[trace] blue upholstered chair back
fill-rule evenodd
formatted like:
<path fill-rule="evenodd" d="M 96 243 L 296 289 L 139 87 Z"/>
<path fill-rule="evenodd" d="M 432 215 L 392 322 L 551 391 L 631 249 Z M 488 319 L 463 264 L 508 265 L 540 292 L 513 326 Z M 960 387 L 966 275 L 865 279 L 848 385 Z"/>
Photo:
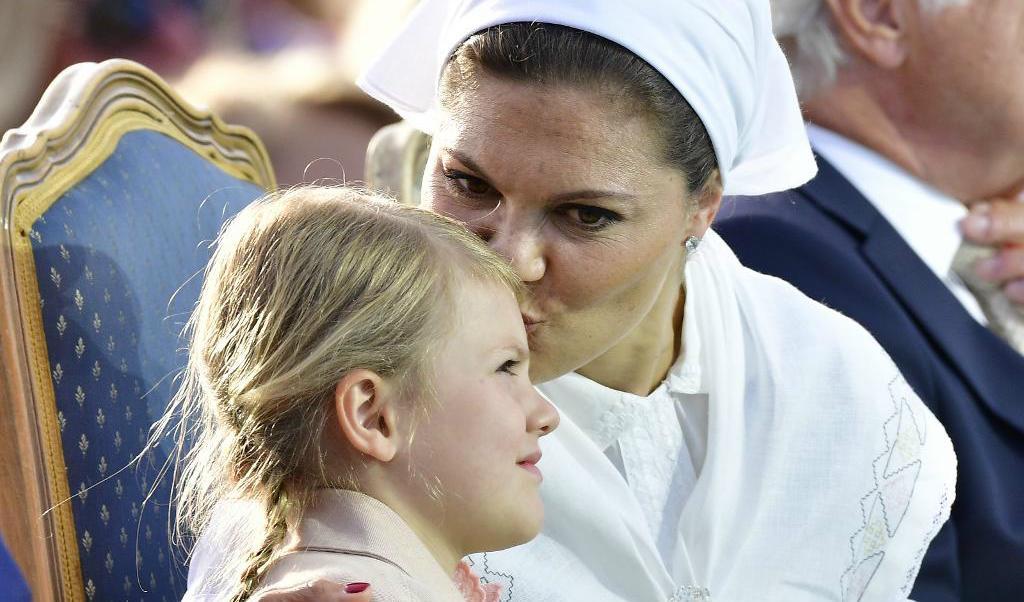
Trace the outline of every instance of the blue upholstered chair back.
<path fill-rule="evenodd" d="M 223 221 L 264 192 L 255 185 L 236 180 L 171 138 L 151 130 L 126 133 L 114 153 L 95 171 L 67 192 L 38 219 L 31 232 L 45 333 L 68 480 L 71 487 L 80 558 L 88 598 L 100 600 L 137 599 L 144 591 L 158 600 L 181 599 L 183 570 L 167 544 L 168 479 L 163 479 L 146 507 L 142 504 L 167 456 L 168 450 L 156 449 L 139 468 L 117 473 L 144 447 L 150 425 L 159 418 L 173 393 L 175 375 L 185 361 L 179 334 L 198 295 L 202 269 L 209 257 L 209 242 L 215 238 Z"/>
<path fill-rule="evenodd" d="M 90 600 L 179 600 L 184 592 L 186 571 L 182 550 L 169 545 L 170 474 L 153 487 L 171 449 L 152 449 L 140 465 L 126 468 L 146 442 L 151 424 L 162 414 L 177 385 L 176 376 L 185 363 L 184 341 L 179 335 L 195 303 L 212 243 L 225 220 L 263 193 L 268 182 L 255 183 L 220 157 L 164 124 L 151 128 L 136 124 L 113 136 L 97 166 L 64 172 L 62 188 L 51 201 L 24 204 L 39 215 L 19 217 L 31 226 L 22 233 L 30 250 L 32 274 L 19 274 L 22 296 L 38 304 L 38 315 L 23 307 L 34 373 L 45 371 L 54 396 L 35 394 L 44 449 L 59 450 L 66 473 L 50 477 L 67 482 L 81 584 L 65 585 L 65 596 Z M 70 543 L 66 525 L 56 525 L 56 539 Z M 75 555 L 64 549 L 65 561 Z"/>

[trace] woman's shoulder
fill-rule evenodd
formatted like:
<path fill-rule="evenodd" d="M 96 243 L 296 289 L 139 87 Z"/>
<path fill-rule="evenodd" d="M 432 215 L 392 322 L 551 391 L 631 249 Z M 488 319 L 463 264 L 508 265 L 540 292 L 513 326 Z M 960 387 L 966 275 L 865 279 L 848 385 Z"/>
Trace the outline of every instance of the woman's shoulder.
<path fill-rule="evenodd" d="M 790 283 L 780 278 L 743 268 L 739 282 L 750 302 L 742 305 L 741 310 L 748 321 L 757 323 L 760 336 L 768 339 L 763 342 L 795 359 L 811 355 L 817 358 L 816 364 L 837 366 L 884 365 L 892 364 L 888 354 L 868 331 L 856 321 L 823 303 L 810 298 Z M 893 364 L 892 371 L 898 372 Z"/>
<path fill-rule="evenodd" d="M 797 424 L 805 419 L 815 422 L 811 430 L 827 434 L 835 440 L 861 446 L 867 438 L 877 437 L 883 444 L 914 434 L 919 439 L 922 452 L 941 463 L 955 462 L 945 430 L 905 379 L 889 355 L 867 330 L 854 320 L 811 299 L 784 280 L 745 269 L 743 282 L 752 298 L 762 300 L 743 309 L 748 319 L 758 322 L 758 336 L 753 353 L 760 357 L 747 359 L 757 363 L 770 373 L 771 381 L 784 383 L 784 388 L 799 392 L 798 398 L 819 399 L 821 407 L 814 412 L 802 407 L 777 409 Z M 839 437 L 837 431 L 849 433 L 849 437 Z"/>

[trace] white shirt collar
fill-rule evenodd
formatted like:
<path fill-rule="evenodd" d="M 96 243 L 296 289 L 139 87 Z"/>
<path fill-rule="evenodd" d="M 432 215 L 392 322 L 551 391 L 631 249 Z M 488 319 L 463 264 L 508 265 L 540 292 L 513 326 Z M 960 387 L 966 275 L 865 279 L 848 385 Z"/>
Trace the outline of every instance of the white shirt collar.
<path fill-rule="evenodd" d="M 619 435 L 631 426 L 639 412 L 645 411 L 650 400 L 657 398 L 706 393 L 707 385 L 703 382 L 700 361 L 701 342 L 695 318 L 688 302 L 683 326 L 684 332 L 684 349 L 658 388 L 646 396 L 637 395 L 612 389 L 574 372 L 538 386 L 539 390 L 554 403 L 561 413 L 568 416 L 603 451 L 615 441 Z"/>
<path fill-rule="evenodd" d="M 809 123 L 807 129 L 813 148 L 847 178 L 887 220 L 928 267 L 944 282 L 949 279 L 954 256 L 962 241 L 957 222 L 968 214 L 966 207 L 959 201 L 931 187 L 881 155 L 836 133 Z"/>

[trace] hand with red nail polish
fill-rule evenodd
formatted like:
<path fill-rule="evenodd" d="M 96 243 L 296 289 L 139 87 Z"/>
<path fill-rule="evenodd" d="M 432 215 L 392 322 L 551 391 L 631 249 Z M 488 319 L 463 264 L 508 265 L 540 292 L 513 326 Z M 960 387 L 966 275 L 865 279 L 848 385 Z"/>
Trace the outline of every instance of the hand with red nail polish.
<path fill-rule="evenodd" d="M 1007 297 L 1024 307 L 1024 202 L 1013 200 L 1000 199 L 972 204 L 968 215 L 960 224 L 965 240 L 978 244 L 996 247 L 999 251 L 996 255 L 975 267 L 979 276 L 1002 285 Z"/>
<path fill-rule="evenodd" d="M 297 586 L 288 588 L 267 590 L 258 593 L 250 599 L 250 602 L 371 602 L 373 592 L 370 584 L 365 582 L 351 582 L 347 584 L 342 584 L 320 579 Z"/>

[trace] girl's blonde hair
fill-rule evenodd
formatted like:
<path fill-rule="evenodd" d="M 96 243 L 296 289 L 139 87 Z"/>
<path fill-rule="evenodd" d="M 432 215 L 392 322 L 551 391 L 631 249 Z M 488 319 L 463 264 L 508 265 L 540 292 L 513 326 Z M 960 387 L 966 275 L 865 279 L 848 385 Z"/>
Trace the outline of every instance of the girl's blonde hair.
<path fill-rule="evenodd" d="M 290 524 L 297 520 L 315 490 L 324 487 L 358 488 L 352 474 L 329 474 L 320 437 L 332 413 L 335 384 L 353 368 L 368 369 L 395 382 L 406 401 L 431 399 L 432 343 L 442 340 L 450 325 L 455 289 L 465 277 L 503 285 L 518 293 L 521 283 L 509 266 L 460 224 L 433 213 L 343 187 L 305 186 L 270 195 L 244 209 L 222 229 L 206 271 L 199 300 L 186 328 L 189 338 L 189 358 L 180 388 L 162 419 L 154 426 L 153 441 L 174 432 L 179 470 L 175 477 L 176 534 L 197 535 L 207 526 L 213 508 L 222 498 L 258 501 L 267 511 L 263 540 L 241 569 L 234 600 L 243 600 L 253 593 L 273 561 Z"/>

